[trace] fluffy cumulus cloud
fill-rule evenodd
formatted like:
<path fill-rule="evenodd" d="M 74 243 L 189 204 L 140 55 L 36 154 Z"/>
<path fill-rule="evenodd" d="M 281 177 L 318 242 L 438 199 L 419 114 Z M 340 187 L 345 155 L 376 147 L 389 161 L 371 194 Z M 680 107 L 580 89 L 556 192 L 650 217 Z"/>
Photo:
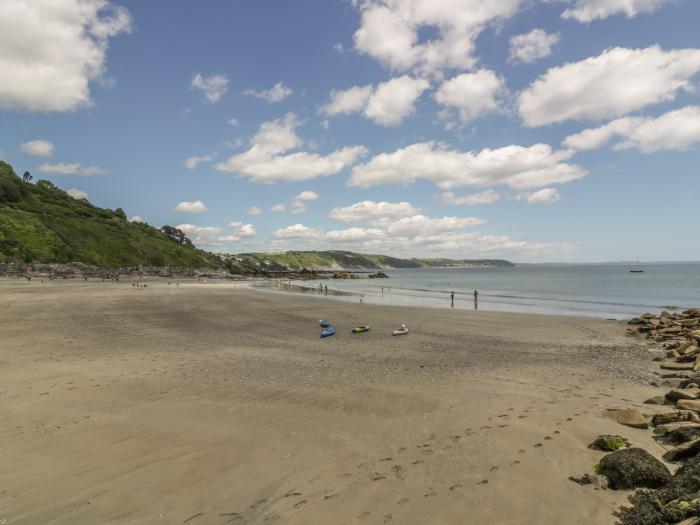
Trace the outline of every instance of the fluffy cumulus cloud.
<path fill-rule="evenodd" d="M 51 142 L 44 140 L 34 140 L 22 143 L 20 147 L 22 151 L 28 154 L 33 156 L 48 157 L 52 156 L 54 151 L 54 146 Z"/>
<path fill-rule="evenodd" d="M 379 202 L 367 200 L 344 207 L 339 207 L 332 209 L 328 217 L 349 224 L 363 222 L 373 222 L 385 220 L 394 220 L 419 214 L 421 210 L 412 206 L 410 202 L 403 201 L 395 203 L 383 201 Z"/>
<path fill-rule="evenodd" d="M 71 188 L 71 189 L 66 190 L 66 193 L 75 199 L 79 200 L 82 199 L 86 199 L 88 198 L 88 194 L 84 191 L 75 188 Z"/>
<path fill-rule="evenodd" d="M 523 0 L 500 0 L 496 2 L 485 2 L 481 0 L 451 0 L 447 2 L 437 2 L 433 0 L 359 0 L 353 3 L 361 10 L 360 26 L 354 34 L 354 42 L 357 50 L 377 60 L 389 69 L 403 71 L 414 69 L 422 73 L 434 74 L 446 69 L 469 69 L 477 62 L 474 55 L 476 37 L 489 25 L 509 18 L 516 13 Z M 437 31 L 437 37 L 421 38 L 421 32 L 432 29 Z"/>
<path fill-rule="evenodd" d="M 254 237 L 257 233 L 254 225 L 236 221 L 229 223 L 229 229 L 227 230 L 221 227 L 213 226 L 201 226 L 190 224 L 181 224 L 176 227 L 181 230 L 198 246 L 204 246 L 212 248 L 218 248 L 231 245 L 231 244 Z"/>
<path fill-rule="evenodd" d="M 363 146 L 352 146 L 338 149 L 325 156 L 308 152 L 289 152 L 304 145 L 304 141 L 296 134 L 296 128 L 301 124 L 294 114 L 290 113 L 283 118 L 263 123 L 257 133 L 251 140 L 251 147 L 246 151 L 238 155 L 231 156 L 227 161 L 216 164 L 215 168 L 220 171 L 234 173 L 247 177 L 256 182 L 299 181 L 308 180 L 316 177 L 333 175 L 354 164 L 367 152 Z"/>
<path fill-rule="evenodd" d="M 128 10 L 104 0 L 12 0 L 0 2 L 0 78 L 6 79 L 0 85 L 0 109 L 34 111 L 68 111 L 91 105 L 90 83 L 104 79 L 109 38 L 131 30 L 131 18 Z"/>
<path fill-rule="evenodd" d="M 614 149 L 637 149 L 644 153 L 648 153 L 660 150 L 686 150 L 695 144 L 700 142 L 700 106 L 688 106 L 677 110 L 670 111 L 656 118 L 648 117 L 629 117 L 617 119 L 599 127 L 587 129 L 577 134 L 571 135 L 564 140 L 564 146 L 578 150 L 592 150 L 604 147 L 615 139 Z"/>
<path fill-rule="evenodd" d="M 130 222 L 137 223 L 145 223 L 145 220 L 139 215 L 133 215 L 129 220 Z"/>
<path fill-rule="evenodd" d="M 550 56 L 553 51 L 553 46 L 559 42 L 560 36 L 558 33 L 550 34 L 543 30 L 538 28 L 528 33 L 514 36 L 510 39 L 509 62 L 514 62 L 531 63 L 537 60 Z"/>
<path fill-rule="evenodd" d="M 258 91 L 252 89 L 248 89 L 243 92 L 243 95 L 251 96 L 262 99 L 270 103 L 274 103 L 279 102 L 292 95 L 293 91 L 281 82 L 277 82 L 271 89 Z"/>
<path fill-rule="evenodd" d="M 434 99 L 444 107 L 441 117 L 449 122 L 451 118 L 451 110 L 455 110 L 461 122 L 465 124 L 487 114 L 500 111 L 503 99 L 507 93 L 505 81 L 491 70 L 482 69 L 472 73 L 464 73 L 442 83 L 439 88 L 434 94 Z"/>
<path fill-rule="evenodd" d="M 277 247 L 282 248 L 291 246 L 304 247 L 314 247 L 331 245 L 335 248 L 396 255 L 432 257 L 441 256 L 460 258 L 486 257 L 541 254 L 568 249 L 565 245 L 558 245 L 525 241 L 505 236 L 491 236 L 465 230 L 484 222 L 477 218 L 462 218 L 454 217 L 432 218 L 421 215 L 417 215 L 368 227 L 351 227 L 329 231 L 312 228 L 302 224 L 297 224 L 278 230 L 272 234 Z"/>
<path fill-rule="evenodd" d="M 247 209 L 246 214 L 246 215 L 251 216 L 257 216 L 262 214 L 262 209 L 259 207 L 255 206 Z"/>
<path fill-rule="evenodd" d="M 375 87 L 371 85 L 363 86 L 354 86 L 344 91 L 332 91 L 328 103 L 322 108 L 322 112 L 329 116 L 341 114 L 361 113 L 364 117 L 380 125 L 387 126 L 396 126 L 415 111 L 415 103 L 424 91 L 430 87 L 429 81 L 404 75 L 379 84 Z"/>
<path fill-rule="evenodd" d="M 287 207 L 286 204 L 282 203 L 278 203 L 270 207 L 270 211 L 274 213 L 282 213 L 287 211 Z"/>
<path fill-rule="evenodd" d="M 451 192 L 445 192 L 441 194 L 440 201 L 445 204 L 452 205 L 464 205 L 469 206 L 491 204 L 497 202 L 501 199 L 501 194 L 490 189 L 484 191 L 462 196 L 458 196 Z"/>
<path fill-rule="evenodd" d="M 566 19 L 574 19 L 583 23 L 587 23 L 597 20 L 604 19 L 610 16 L 623 14 L 630 18 L 642 13 L 650 13 L 666 4 L 670 3 L 673 0 L 574 0 L 574 5 L 566 10 L 561 16 Z"/>
<path fill-rule="evenodd" d="M 550 204 L 558 201 L 562 199 L 562 196 L 559 191 L 553 188 L 544 188 L 534 192 L 522 192 L 516 196 L 516 200 L 527 202 L 529 204 Z"/>
<path fill-rule="evenodd" d="M 197 214 L 207 212 L 208 210 L 207 206 L 200 200 L 195 201 L 184 201 L 180 203 L 172 210 L 179 213 L 186 213 Z"/>
<path fill-rule="evenodd" d="M 569 182 L 586 176 L 586 171 L 580 166 L 565 162 L 574 154 L 571 150 L 555 151 L 547 144 L 538 144 L 528 147 L 513 145 L 496 149 L 485 149 L 477 153 L 454 150 L 435 142 L 426 142 L 411 145 L 393 152 L 377 155 L 366 163 L 354 167 L 348 185 L 362 187 L 392 184 L 410 184 L 419 179 L 429 180 L 445 190 L 458 187 L 490 187 L 502 185 L 518 189 L 534 188 Z"/>
<path fill-rule="evenodd" d="M 190 157 L 185 160 L 185 165 L 188 170 L 195 170 L 199 164 L 213 161 L 214 156 L 210 155 L 206 155 L 204 156 L 194 156 Z"/>
<path fill-rule="evenodd" d="M 293 198 L 290 208 L 292 214 L 301 214 L 307 212 L 307 202 L 312 201 L 318 200 L 319 196 L 316 192 L 307 190 L 300 193 Z"/>
<path fill-rule="evenodd" d="M 665 50 L 657 45 L 642 49 L 612 48 L 597 56 L 551 69 L 520 94 L 518 104 L 519 112 L 525 124 L 531 127 L 547 125 L 572 119 L 585 120 L 598 120 L 618 117 L 653 104 L 674 100 L 680 90 L 693 91 L 692 79 L 700 70 L 700 49 Z"/>
<path fill-rule="evenodd" d="M 219 101 L 228 90 L 229 81 L 226 75 L 219 74 L 206 77 L 199 73 L 195 73 L 191 82 L 191 88 L 198 90 L 204 95 L 206 101 L 213 104 Z"/>
<path fill-rule="evenodd" d="M 84 167 L 77 163 L 59 163 L 55 164 L 47 163 L 42 163 L 38 169 L 43 173 L 59 175 L 70 175 L 93 176 L 107 173 L 107 170 L 103 168 L 94 166 L 90 167 Z"/>

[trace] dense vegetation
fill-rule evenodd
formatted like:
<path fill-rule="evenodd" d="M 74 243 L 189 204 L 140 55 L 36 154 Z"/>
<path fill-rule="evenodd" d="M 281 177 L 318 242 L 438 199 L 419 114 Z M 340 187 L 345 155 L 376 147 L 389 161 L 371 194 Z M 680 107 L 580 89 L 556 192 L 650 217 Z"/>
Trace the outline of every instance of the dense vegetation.
<path fill-rule="evenodd" d="M 408 259 L 398 258 L 381 255 L 372 255 L 343 251 L 290 251 L 282 253 L 255 253 L 241 254 L 231 257 L 229 264 L 234 271 L 237 267 L 250 269 L 255 268 L 266 271 L 298 270 L 303 268 L 311 270 L 336 269 L 377 269 L 400 268 L 460 267 L 513 266 L 509 261 L 492 259 L 474 260 L 428 259 Z"/>
<path fill-rule="evenodd" d="M 98 208 L 84 199 L 77 200 L 48 181 L 40 180 L 33 185 L 31 175 L 27 173 L 21 178 L 16 175 L 10 165 L 0 161 L 0 262 L 29 262 L 62 263 L 78 261 L 103 267 L 138 266 L 164 266 L 193 267 L 212 266 L 218 261 L 215 257 L 195 248 L 179 230 L 168 226 L 160 230 L 144 223 L 130 223 L 122 209 L 111 210 Z"/>

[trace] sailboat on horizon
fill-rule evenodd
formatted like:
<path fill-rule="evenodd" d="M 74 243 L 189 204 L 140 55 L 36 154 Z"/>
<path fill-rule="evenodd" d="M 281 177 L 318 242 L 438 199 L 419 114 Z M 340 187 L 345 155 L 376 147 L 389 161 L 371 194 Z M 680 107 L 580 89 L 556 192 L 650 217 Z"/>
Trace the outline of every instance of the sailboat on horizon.
<path fill-rule="evenodd" d="M 629 270 L 630 273 L 643 273 L 644 271 L 644 269 L 640 266 L 639 261 L 639 257 L 637 257 L 637 264 L 635 268 Z"/>

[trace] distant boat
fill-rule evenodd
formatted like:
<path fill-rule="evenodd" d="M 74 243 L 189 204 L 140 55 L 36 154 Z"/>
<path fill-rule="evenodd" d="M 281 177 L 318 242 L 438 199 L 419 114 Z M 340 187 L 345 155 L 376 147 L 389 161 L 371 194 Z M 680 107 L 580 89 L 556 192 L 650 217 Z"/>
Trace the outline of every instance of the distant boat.
<path fill-rule="evenodd" d="M 641 267 L 639 263 L 639 258 L 637 258 L 637 263 L 636 267 L 628 271 L 631 273 L 643 273 L 644 271 Z"/>

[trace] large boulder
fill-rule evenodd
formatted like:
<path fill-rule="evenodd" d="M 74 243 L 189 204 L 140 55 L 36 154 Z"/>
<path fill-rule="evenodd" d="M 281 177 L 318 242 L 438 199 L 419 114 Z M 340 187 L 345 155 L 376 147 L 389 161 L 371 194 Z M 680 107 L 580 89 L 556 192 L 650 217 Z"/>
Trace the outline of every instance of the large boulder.
<path fill-rule="evenodd" d="M 641 487 L 656 488 L 663 486 L 671 479 L 671 473 L 665 465 L 645 450 L 640 448 L 630 448 L 616 451 L 603 457 L 597 467 L 597 473 L 606 476 L 612 489 L 629 489 Z"/>
<path fill-rule="evenodd" d="M 609 410 L 611 416 L 619 423 L 631 427 L 644 429 L 648 428 L 648 421 L 641 412 L 641 411 L 635 408 L 631 408 L 627 409 Z"/>

